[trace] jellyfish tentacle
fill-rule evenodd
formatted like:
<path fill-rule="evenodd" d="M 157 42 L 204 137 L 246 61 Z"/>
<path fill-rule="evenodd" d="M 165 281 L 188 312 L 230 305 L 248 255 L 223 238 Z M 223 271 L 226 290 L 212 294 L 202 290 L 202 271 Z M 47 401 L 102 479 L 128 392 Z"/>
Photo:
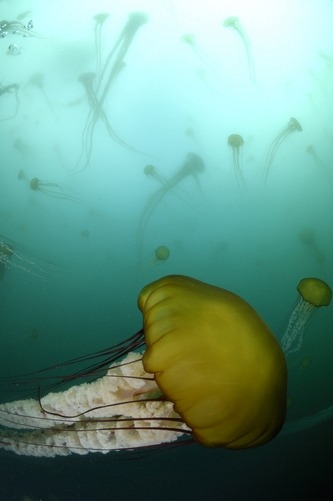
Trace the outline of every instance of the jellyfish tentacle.
<path fill-rule="evenodd" d="M 254 84 L 256 79 L 255 76 L 255 68 L 254 61 L 252 53 L 250 41 L 247 34 L 241 24 L 237 16 L 232 16 L 225 19 L 223 23 L 223 27 L 231 27 L 237 32 L 241 39 L 246 53 L 247 60 L 250 79 L 251 79 Z"/>
<path fill-rule="evenodd" d="M 293 117 L 291 117 L 287 125 L 278 135 L 273 141 L 270 146 L 267 153 L 264 170 L 264 181 L 266 184 L 270 170 L 273 163 L 278 150 L 287 137 L 292 133 L 297 131 L 300 132 L 303 130 L 299 122 Z"/>

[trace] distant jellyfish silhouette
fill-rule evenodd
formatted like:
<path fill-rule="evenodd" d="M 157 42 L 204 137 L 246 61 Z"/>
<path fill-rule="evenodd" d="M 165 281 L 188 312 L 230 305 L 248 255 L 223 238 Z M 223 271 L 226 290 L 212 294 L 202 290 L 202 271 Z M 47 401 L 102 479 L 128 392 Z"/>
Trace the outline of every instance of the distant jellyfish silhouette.
<path fill-rule="evenodd" d="M 32 178 L 29 183 L 29 188 L 33 191 L 42 193 L 52 198 L 70 201 L 81 205 L 85 205 L 83 201 L 82 201 L 77 197 L 64 192 L 62 187 L 58 184 L 53 182 L 45 182 L 38 178 Z"/>
<path fill-rule="evenodd" d="M 296 132 L 301 132 L 302 128 L 299 122 L 293 117 L 291 117 L 287 125 L 276 137 L 271 144 L 268 150 L 265 163 L 264 172 L 264 180 L 266 183 L 272 165 L 276 155 L 279 149 L 282 144 L 291 133 Z"/>
<path fill-rule="evenodd" d="M 157 180 L 161 183 L 164 184 L 166 181 L 166 179 L 160 174 L 155 166 L 151 164 L 147 164 L 144 168 L 144 173 L 147 177 L 151 177 Z"/>
<path fill-rule="evenodd" d="M 244 144 L 243 137 L 238 134 L 233 134 L 228 137 L 228 144 L 232 150 L 232 160 L 233 170 L 237 180 L 239 184 L 244 186 L 245 182 L 242 171 L 240 162 L 240 158 L 241 150 Z"/>
<path fill-rule="evenodd" d="M 144 328 L 125 341 L 95 354 L 97 361 L 92 365 L 93 356 L 89 355 L 28 375 L 26 383 L 36 388 L 38 397 L 8 402 L 0 404 L 0 448 L 23 455 L 53 457 L 58 455 L 79 454 L 139 449 L 175 442 L 181 437 L 208 447 L 224 447 L 230 449 L 245 449 L 265 444 L 280 432 L 285 418 L 287 379 L 285 356 L 272 333 L 253 308 L 240 297 L 226 290 L 183 276 L 167 276 L 145 286 L 138 296 L 138 305 L 143 315 Z M 8 384 L 11 397 L 16 388 L 23 389 L 16 377 L 0 381 L 5 389 Z M 80 377 L 87 381 L 60 392 L 60 385 L 77 382 Z M 48 372 L 62 367 L 65 375 L 60 377 Z M 79 363 L 81 368 L 69 374 L 70 366 Z M 43 375 L 50 392 L 40 387 Z M 89 369 L 82 369 L 83 361 L 89 362 Z M 142 348 L 145 343 L 145 353 L 132 351 Z"/>
<path fill-rule="evenodd" d="M 308 250 L 311 255 L 315 258 L 318 263 L 322 264 L 326 261 L 326 256 L 322 253 L 318 247 L 315 236 L 315 229 L 308 227 L 304 227 L 299 233 L 298 237 L 300 242 L 304 244 Z"/>
<path fill-rule="evenodd" d="M 246 52 L 247 61 L 248 65 L 249 75 L 252 82 L 255 82 L 255 73 L 254 62 L 250 42 L 248 37 L 237 16 L 232 16 L 225 19 L 223 23 L 223 27 L 233 28 L 237 32 L 241 39 Z"/>
<path fill-rule="evenodd" d="M 329 306 L 332 296 L 332 292 L 327 283 L 320 279 L 316 278 L 304 278 L 299 283 L 297 287 L 299 294 L 299 299 L 294 310 L 291 315 L 286 331 L 283 336 L 281 342 L 283 351 L 287 355 L 297 351 L 301 348 L 303 341 L 305 329 L 309 319 L 319 306 Z"/>

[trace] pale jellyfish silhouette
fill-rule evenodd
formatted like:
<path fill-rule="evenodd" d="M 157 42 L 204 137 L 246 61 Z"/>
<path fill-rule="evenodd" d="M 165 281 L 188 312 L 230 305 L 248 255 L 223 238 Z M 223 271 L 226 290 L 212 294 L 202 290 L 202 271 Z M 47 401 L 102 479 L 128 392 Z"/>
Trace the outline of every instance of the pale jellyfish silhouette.
<path fill-rule="evenodd" d="M 84 158 L 82 169 L 86 168 L 89 164 L 92 152 L 95 127 L 99 119 L 102 120 L 111 139 L 130 151 L 138 153 L 142 152 L 131 146 L 120 138 L 114 130 L 109 121 L 108 116 L 104 108 L 105 101 L 113 84 L 121 71 L 125 68 L 126 64 L 124 60 L 138 30 L 148 19 L 144 13 L 140 12 L 134 12 L 129 15 L 127 23 L 121 32 L 116 42 L 106 58 L 104 64 L 102 64 L 101 53 L 101 29 L 108 16 L 107 14 L 99 14 L 94 17 L 95 23 L 95 39 L 96 61 L 96 73 L 86 73 L 80 76 L 79 80 L 84 86 L 87 96 L 90 109 L 82 134 L 82 142 L 81 153 L 78 161 L 77 166 L 81 163 L 82 158 Z"/>
<path fill-rule="evenodd" d="M 329 173 L 328 168 L 324 161 L 322 160 L 318 154 L 314 145 L 310 145 L 306 148 L 306 152 L 314 159 L 316 166 L 320 169 L 318 170 L 322 171 L 326 173 Z"/>
<path fill-rule="evenodd" d="M 38 178 L 32 178 L 29 183 L 29 186 L 32 191 L 42 193 L 52 198 L 70 201 L 81 205 L 85 205 L 83 201 L 77 197 L 68 193 L 64 192 L 62 187 L 58 184 L 53 182 L 45 182 Z"/>
<path fill-rule="evenodd" d="M 170 256 L 170 251 L 168 247 L 163 245 L 159 246 L 155 249 L 155 254 L 156 262 L 160 262 L 168 260 Z"/>
<path fill-rule="evenodd" d="M 10 120 L 16 116 L 19 110 L 20 105 L 20 101 L 18 93 L 19 88 L 18 84 L 12 84 L 5 86 L 1 86 L 1 82 L 0 85 L 0 98 L 5 95 L 8 94 L 14 94 L 15 103 L 15 107 L 13 112 L 8 116 L 0 118 L 0 121 Z"/>
<path fill-rule="evenodd" d="M 241 168 L 240 157 L 241 150 L 244 144 L 243 137 L 238 134 L 233 134 L 228 137 L 228 144 L 231 148 L 232 152 L 232 160 L 233 170 L 236 178 L 239 184 L 245 186 L 245 182 Z"/>
<path fill-rule="evenodd" d="M 237 16 L 233 16 L 226 18 L 223 22 L 223 27 L 233 28 L 237 32 L 241 39 L 245 49 L 248 66 L 249 74 L 250 78 L 254 84 L 255 80 L 255 70 L 251 47 L 249 39 Z"/>
<path fill-rule="evenodd" d="M 202 158 L 197 154 L 191 152 L 187 154 L 185 162 L 177 172 L 163 183 L 161 187 L 149 197 L 148 201 L 145 206 L 141 215 L 137 231 L 137 239 L 139 251 L 139 256 L 141 253 L 145 230 L 152 214 L 166 195 L 170 192 L 172 192 L 177 185 L 187 177 L 192 176 L 198 184 L 197 174 L 204 172 L 205 166 Z"/>
<path fill-rule="evenodd" d="M 304 278 L 299 283 L 297 287 L 299 294 L 299 298 L 295 308 L 291 315 L 286 331 L 283 336 L 281 342 L 283 350 L 286 356 L 291 353 L 296 352 L 301 348 L 306 327 L 309 320 L 318 307 L 329 305 L 332 297 L 332 292 L 327 283 L 320 279 L 316 278 Z"/>
<path fill-rule="evenodd" d="M 198 46 L 195 35 L 192 33 L 188 33 L 181 36 L 180 40 L 188 46 L 190 47 L 190 48 L 198 59 L 205 65 L 211 69 L 213 69 L 212 63 L 209 60 L 207 54 Z"/>
<path fill-rule="evenodd" d="M 276 137 L 271 144 L 268 150 L 265 163 L 264 172 L 264 179 L 266 183 L 269 173 L 270 169 L 272 165 L 278 150 L 282 144 L 291 133 L 296 132 L 301 132 L 302 128 L 299 122 L 293 117 L 291 117 L 287 125 Z"/>
<path fill-rule="evenodd" d="M 315 229 L 308 227 L 304 227 L 299 233 L 298 237 L 300 242 L 305 245 L 311 255 L 315 258 L 318 263 L 322 264 L 326 261 L 326 256 L 322 253 L 318 247 L 315 236 Z"/>
<path fill-rule="evenodd" d="M 36 256 L 36 255 L 26 248 L 14 241 L 0 234 L 0 280 L 3 280 L 8 271 L 18 271 L 29 274 L 38 278 L 46 278 L 47 274 L 49 273 L 50 267 L 54 263 L 47 262 Z M 46 265 L 43 266 L 43 260 Z"/>
<path fill-rule="evenodd" d="M 151 164 L 147 164 L 144 168 L 144 174 L 148 177 L 154 178 L 162 184 L 166 183 L 166 179 L 159 173 L 157 168 L 153 165 Z"/>

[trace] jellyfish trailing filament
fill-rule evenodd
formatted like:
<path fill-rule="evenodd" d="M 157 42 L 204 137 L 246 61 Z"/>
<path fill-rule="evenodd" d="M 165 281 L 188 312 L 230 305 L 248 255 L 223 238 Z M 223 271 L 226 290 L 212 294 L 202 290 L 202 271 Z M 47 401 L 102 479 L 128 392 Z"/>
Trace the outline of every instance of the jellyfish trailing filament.
<path fill-rule="evenodd" d="M 312 315 L 318 307 L 329 305 L 332 297 L 332 292 L 327 283 L 320 279 L 316 278 L 304 278 L 299 283 L 297 287 L 299 294 L 299 299 L 291 315 L 286 331 L 283 336 L 281 342 L 283 351 L 287 355 L 291 353 L 296 352 L 301 348 L 307 323 Z"/>
<path fill-rule="evenodd" d="M 302 128 L 299 122 L 293 117 L 291 117 L 287 125 L 276 137 L 271 144 L 268 150 L 265 163 L 264 172 L 264 179 L 265 183 L 266 183 L 272 165 L 274 161 L 276 155 L 279 149 L 282 144 L 291 133 L 296 132 L 301 132 Z"/>
<path fill-rule="evenodd" d="M 222 26 L 229 28 L 229 27 L 235 30 L 238 34 L 242 41 L 246 54 L 247 60 L 250 79 L 255 83 L 255 70 L 251 47 L 249 39 L 237 16 L 232 16 L 225 19 Z"/>

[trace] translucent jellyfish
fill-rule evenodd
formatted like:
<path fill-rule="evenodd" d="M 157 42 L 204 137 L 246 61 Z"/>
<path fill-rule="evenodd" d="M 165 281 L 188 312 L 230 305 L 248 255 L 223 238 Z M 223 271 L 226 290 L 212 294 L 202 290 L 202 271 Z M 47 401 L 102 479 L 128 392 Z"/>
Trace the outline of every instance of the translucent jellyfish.
<path fill-rule="evenodd" d="M 8 94 L 14 94 L 15 103 L 14 110 L 9 116 L 0 118 L 0 121 L 9 120 L 13 118 L 17 115 L 20 105 L 20 101 L 19 97 L 18 92 L 19 87 L 18 84 L 11 84 L 4 87 L 0 85 L 0 98 L 5 95 Z"/>
<path fill-rule="evenodd" d="M 94 30 L 95 46 L 96 68 L 96 76 L 97 80 L 101 78 L 102 70 L 102 58 L 101 53 L 102 55 L 101 33 L 104 22 L 111 16 L 107 13 L 99 13 L 94 16 L 95 23 Z"/>
<path fill-rule="evenodd" d="M 329 173 L 328 167 L 325 163 L 320 157 L 317 152 L 314 146 L 313 145 L 309 145 L 306 150 L 307 153 L 314 159 L 315 163 L 319 169 L 319 171 L 326 172 L 324 173 Z"/>
<path fill-rule="evenodd" d="M 188 33 L 181 36 L 180 40 L 188 46 L 195 55 L 204 65 L 210 67 L 208 68 L 213 69 L 213 65 L 212 64 L 209 60 L 207 54 L 198 46 L 195 35 L 192 33 Z"/>
<path fill-rule="evenodd" d="M 197 183 L 197 175 L 203 172 L 205 168 L 205 165 L 202 158 L 197 154 L 191 152 L 187 154 L 185 162 L 175 174 L 165 181 L 161 187 L 151 195 L 142 212 L 137 231 L 137 238 L 139 250 L 139 254 L 141 253 L 144 235 L 145 230 L 152 214 L 164 197 L 178 185 L 182 181 L 189 176 L 193 176 Z"/>
<path fill-rule="evenodd" d="M 286 331 L 281 340 L 283 352 L 287 355 L 298 351 L 302 346 L 305 329 L 310 317 L 311 317 L 318 307 L 329 305 L 331 300 L 332 292 L 327 283 L 317 278 L 304 278 L 299 283 L 297 287 L 299 294 L 299 299 L 294 310 L 291 315 Z"/>
<path fill-rule="evenodd" d="M 56 115 L 52 104 L 45 90 L 44 79 L 44 75 L 41 73 L 35 73 L 30 77 L 29 81 L 26 86 L 27 87 L 31 86 L 37 88 L 39 92 L 40 92 L 52 113 L 54 115 Z"/>
<path fill-rule="evenodd" d="M 30 20 L 25 24 L 17 20 L 9 21 L 3 19 L 0 23 L 0 38 L 4 38 L 11 34 L 13 35 L 17 35 L 25 37 L 34 36 L 38 36 L 33 30 L 33 22 L 34 21 Z"/>
<path fill-rule="evenodd" d="M 139 295 L 138 304 L 143 314 L 144 328 L 122 343 L 94 354 L 97 362 L 91 365 L 92 354 L 63 364 L 64 375 L 51 374 L 61 365 L 26 375 L 26 387 L 35 388 L 35 397 L 0 404 L 0 448 L 23 455 L 53 457 L 59 455 L 80 454 L 139 449 L 175 442 L 174 446 L 195 442 L 208 447 L 223 447 L 231 449 L 241 449 L 259 446 L 268 442 L 279 432 L 285 419 L 287 375 L 284 355 L 274 336 L 253 308 L 238 296 L 226 290 L 206 284 L 185 276 L 168 276 L 146 286 Z M 15 389 L 22 389 L 22 379 L 13 377 L 2 381 L 2 395 L 7 389 L 12 396 Z M 69 374 L 70 366 L 89 362 L 89 369 L 78 369 Z M 80 382 L 84 381 L 60 392 L 61 386 Z M 145 343 L 146 349 L 143 354 L 133 350 L 140 350 Z"/>
<path fill-rule="evenodd" d="M 38 278 L 46 278 L 49 274 L 54 266 L 54 263 L 49 262 L 37 257 L 35 253 L 24 247 L 18 243 L 0 234 L 0 280 L 3 280 L 8 271 L 17 271 L 29 274 Z"/>
<path fill-rule="evenodd" d="M 50 197 L 63 200 L 67 200 L 81 205 L 85 205 L 85 203 L 77 197 L 73 195 L 64 192 L 62 187 L 59 184 L 51 182 L 46 182 L 41 180 L 37 178 L 32 178 L 29 183 L 29 187 L 36 192 L 42 193 Z"/>
<path fill-rule="evenodd" d="M 239 18 L 235 16 L 232 16 L 225 19 L 223 23 L 223 27 L 233 28 L 237 32 L 241 39 L 246 52 L 246 56 L 247 60 L 250 79 L 255 83 L 255 69 L 250 42 L 248 37 L 245 31 L 240 23 Z"/>
<path fill-rule="evenodd" d="M 266 183 L 268 175 L 278 150 L 282 144 L 290 134 L 296 131 L 301 132 L 302 128 L 299 122 L 295 118 L 291 117 L 287 125 L 276 137 L 271 144 L 269 148 L 267 153 L 264 171 L 264 179 Z"/>
<path fill-rule="evenodd" d="M 147 164 L 144 168 L 144 173 L 147 177 L 151 177 L 155 179 L 161 183 L 162 184 L 166 183 L 166 179 L 160 174 L 155 166 L 151 164 Z"/>
<path fill-rule="evenodd" d="M 101 46 L 100 36 L 102 26 L 107 17 L 106 13 L 95 16 L 95 47 L 98 54 L 96 57 L 97 61 L 97 73 L 86 73 L 80 76 L 79 80 L 84 86 L 87 96 L 90 109 L 83 131 L 81 153 L 78 161 L 77 166 L 81 163 L 82 158 L 84 158 L 83 170 L 89 164 L 92 152 L 93 140 L 95 128 L 99 119 L 101 119 L 106 127 L 108 133 L 113 140 L 122 146 L 136 153 L 141 153 L 140 151 L 132 147 L 119 137 L 111 126 L 107 115 L 104 108 L 105 101 L 111 87 L 120 73 L 126 67 L 125 58 L 139 28 L 147 22 L 147 16 L 141 12 L 135 12 L 130 14 L 127 22 L 115 44 L 109 53 L 103 65 L 100 52 Z"/>
<path fill-rule="evenodd" d="M 245 182 L 242 171 L 240 162 L 240 158 L 241 150 L 243 146 L 244 142 L 243 137 L 238 134 L 233 134 L 228 137 L 228 144 L 232 151 L 232 160 L 233 170 L 236 178 L 239 184 L 245 186 Z"/>
<path fill-rule="evenodd" d="M 326 261 L 326 257 L 321 251 L 318 246 L 315 236 L 315 229 L 308 227 L 304 227 L 299 233 L 298 238 L 301 243 L 305 245 L 310 255 L 315 258 L 318 263 L 322 264 Z"/>

